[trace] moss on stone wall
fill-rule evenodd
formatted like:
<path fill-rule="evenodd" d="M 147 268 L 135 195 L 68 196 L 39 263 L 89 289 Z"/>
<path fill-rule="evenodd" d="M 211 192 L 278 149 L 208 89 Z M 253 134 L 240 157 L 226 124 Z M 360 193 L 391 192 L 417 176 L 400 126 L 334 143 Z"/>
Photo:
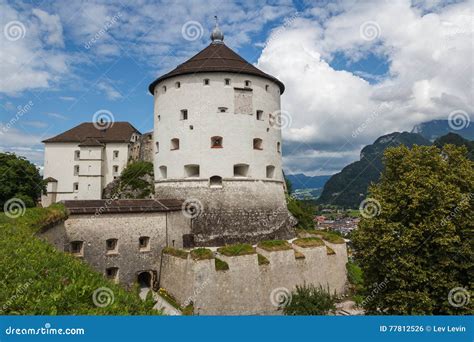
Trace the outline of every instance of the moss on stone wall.
<path fill-rule="evenodd" d="M 222 254 L 228 256 L 235 256 L 252 254 L 256 253 L 255 248 L 253 247 L 249 244 L 232 244 L 234 245 L 230 245 L 223 247 L 219 248 L 217 251 Z"/>
<path fill-rule="evenodd" d="M 195 260 L 202 260 L 211 259 L 215 256 L 213 256 L 213 252 L 209 249 L 205 248 L 199 248 L 192 250 L 190 253 L 191 257 Z"/>
<path fill-rule="evenodd" d="M 287 241 L 283 240 L 265 240 L 267 241 L 262 241 L 258 243 L 258 247 L 268 251 L 276 251 L 287 250 L 291 249 L 291 247 Z"/>
<path fill-rule="evenodd" d="M 323 241 L 319 238 L 315 237 L 309 237 L 305 238 L 300 238 L 293 241 L 293 245 L 294 244 L 297 246 L 305 248 L 314 247 L 318 247 L 323 246 L 325 245 Z"/>
<path fill-rule="evenodd" d="M 163 249 L 163 253 L 184 259 L 187 259 L 189 253 L 183 250 L 178 249 L 171 247 L 166 247 Z"/>

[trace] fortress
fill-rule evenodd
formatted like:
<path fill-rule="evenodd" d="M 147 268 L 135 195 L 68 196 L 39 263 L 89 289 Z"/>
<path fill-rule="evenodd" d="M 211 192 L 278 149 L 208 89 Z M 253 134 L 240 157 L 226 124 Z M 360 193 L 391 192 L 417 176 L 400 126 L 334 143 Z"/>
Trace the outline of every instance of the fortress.
<path fill-rule="evenodd" d="M 285 89 L 282 82 L 251 65 L 224 44 L 224 36 L 217 24 L 211 35 L 211 44 L 192 58 L 150 84 L 149 91 L 154 95 L 154 132 L 143 137 L 132 127 L 120 122 L 123 131 L 92 124 L 81 130 L 92 136 L 80 136 L 84 141 L 76 141 L 79 135 L 69 131 L 45 141 L 51 146 L 45 150 L 45 178 L 49 180 L 48 190 L 53 192 L 44 198 L 44 204 L 62 200 L 70 212 L 68 219 L 42 231 L 40 235 L 60 249 L 82 259 L 110 279 L 128 286 L 138 282 L 143 286 L 166 289 L 182 305 L 192 303 L 196 314 L 270 314 L 277 313 L 279 292 L 282 288 L 287 296 L 297 285 L 308 284 L 321 285 L 332 292 L 343 293 L 345 288 L 347 255 L 344 241 L 330 242 L 305 232 L 296 239 L 295 220 L 287 211 L 281 155 L 282 151 L 280 97 Z M 114 160 L 126 156 L 135 160 L 144 154 L 153 159 L 155 179 L 155 199 L 131 200 L 105 200 L 96 195 L 103 189 L 104 164 L 116 171 Z M 63 178 L 72 183 L 76 170 L 81 189 L 63 196 L 58 189 L 65 187 Z M 220 247 L 236 243 L 254 245 L 245 253 L 228 254 Z M 69 171 L 61 165 L 68 160 L 80 160 L 80 165 Z M 279 240 L 280 249 L 267 248 L 267 240 Z M 67 150 L 62 144 L 65 135 L 69 137 Z M 147 148 L 138 149 L 137 141 Z M 95 158 L 83 157 L 84 152 Z M 308 236 L 311 244 L 303 243 Z"/>

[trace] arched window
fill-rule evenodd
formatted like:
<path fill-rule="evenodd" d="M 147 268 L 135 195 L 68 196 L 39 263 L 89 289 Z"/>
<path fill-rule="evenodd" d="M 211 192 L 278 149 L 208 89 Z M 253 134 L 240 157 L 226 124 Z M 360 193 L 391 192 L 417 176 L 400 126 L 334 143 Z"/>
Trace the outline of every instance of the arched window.
<path fill-rule="evenodd" d="M 281 153 L 281 143 L 279 142 L 277 142 L 277 152 L 280 153 Z"/>
<path fill-rule="evenodd" d="M 266 168 L 266 178 L 274 178 L 275 171 L 275 167 L 272 165 L 267 165 Z"/>
<path fill-rule="evenodd" d="M 167 87 L 165 86 L 162 87 L 163 93 L 166 93 L 167 89 Z"/>
<path fill-rule="evenodd" d="M 223 138 L 219 136 L 215 136 L 211 137 L 211 148 L 223 148 Z"/>
<path fill-rule="evenodd" d="M 265 89 L 268 93 L 269 89 L 269 85 L 265 85 Z"/>
<path fill-rule="evenodd" d="M 247 164 L 235 164 L 234 167 L 234 177 L 248 177 L 249 169 L 249 165 Z"/>
<path fill-rule="evenodd" d="M 253 141 L 253 149 L 258 150 L 262 150 L 263 148 L 263 143 L 262 139 L 258 138 L 254 138 Z"/>
<path fill-rule="evenodd" d="M 161 178 L 164 179 L 168 178 L 167 177 L 167 166 L 160 166 L 159 169 Z"/>
<path fill-rule="evenodd" d="M 211 177 L 210 178 L 209 184 L 211 188 L 222 188 L 222 177 L 216 175 Z"/>
<path fill-rule="evenodd" d="M 180 143 L 178 138 L 175 138 L 171 139 L 171 145 L 170 150 L 179 150 L 180 146 Z"/>
<path fill-rule="evenodd" d="M 200 175 L 200 166 L 196 164 L 189 164 L 184 166 L 185 176 L 190 178 L 193 177 L 199 177 Z"/>

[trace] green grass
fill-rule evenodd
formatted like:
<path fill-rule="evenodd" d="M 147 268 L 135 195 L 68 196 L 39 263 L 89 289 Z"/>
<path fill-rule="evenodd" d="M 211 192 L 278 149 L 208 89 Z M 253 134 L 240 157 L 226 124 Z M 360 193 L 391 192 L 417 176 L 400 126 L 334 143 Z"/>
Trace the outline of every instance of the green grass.
<path fill-rule="evenodd" d="M 205 248 L 199 248 L 192 250 L 190 253 L 191 257 L 195 260 L 202 260 L 211 259 L 215 256 L 213 256 L 213 252 L 209 249 Z"/>
<path fill-rule="evenodd" d="M 220 259 L 216 258 L 215 259 L 215 269 L 218 271 L 224 271 L 229 270 L 229 266 L 228 263 Z"/>
<path fill-rule="evenodd" d="M 109 281 L 85 263 L 73 256 L 59 251 L 48 243 L 36 237 L 36 233 L 57 222 L 67 218 L 66 209 L 61 205 L 54 205 L 48 208 L 35 208 L 27 209 L 24 215 L 16 219 L 11 219 L 0 213 L 0 304 L 0 314 L 17 315 L 155 315 L 161 313 L 153 308 L 153 302 L 151 298 L 143 302 L 138 296 L 138 286 L 129 292 L 122 287 Z M 95 306 L 93 300 L 93 293 L 100 288 L 108 288 L 113 294 L 113 302 L 102 308 Z"/>
<path fill-rule="evenodd" d="M 249 244 L 232 244 L 234 245 L 229 245 L 224 247 L 218 248 L 218 252 L 226 256 L 239 256 L 244 255 L 255 254 L 256 252 L 254 247 L 253 247 Z"/>
<path fill-rule="evenodd" d="M 287 241 L 281 240 L 269 240 L 265 241 L 262 241 L 258 243 L 258 247 L 268 251 L 275 251 L 290 250 L 291 248 Z"/>
<path fill-rule="evenodd" d="M 163 249 L 163 253 L 184 259 L 187 259 L 189 253 L 183 250 L 174 248 L 172 247 L 166 247 Z"/>
<path fill-rule="evenodd" d="M 345 243 L 345 240 L 339 235 L 335 233 L 326 231 L 318 230 L 301 230 L 303 229 L 297 230 L 298 237 L 303 237 L 307 236 L 307 234 L 315 235 L 320 237 L 324 240 L 331 243 L 337 244 L 341 244 Z"/>
<path fill-rule="evenodd" d="M 316 247 L 325 246 L 324 242 L 320 238 L 314 237 L 308 237 L 306 238 L 300 238 L 293 241 L 293 245 L 294 244 L 300 247 L 307 248 L 312 247 Z"/>
<path fill-rule="evenodd" d="M 260 254 L 257 254 L 258 258 L 258 264 L 261 265 L 266 265 L 270 264 L 269 260 L 264 256 Z"/>

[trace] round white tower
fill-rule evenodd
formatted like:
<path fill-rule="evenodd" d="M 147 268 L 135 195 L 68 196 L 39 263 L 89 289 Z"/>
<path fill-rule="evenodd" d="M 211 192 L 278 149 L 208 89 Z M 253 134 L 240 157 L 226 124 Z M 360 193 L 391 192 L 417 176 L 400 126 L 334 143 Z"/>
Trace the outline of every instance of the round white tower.
<path fill-rule="evenodd" d="M 284 83 L 252 66 L 223 43 L 224 37 L 217 24 L 211 35 L 212 43 L 199 53 L 170 72 L 160 77 L 150 84 L 149 89 L 154 96 L 154 162 L 156 198 L 177 198 L 186 200 L 196 207 L 197 211 L 193 218 L 193 241 L 199 245 L 220 244 L 239 241 L 254 241 L 264 238 L 284 238 L 292 235 L 290 220 L 286 207 L 281 153 L 280 96 L 284 89 Z"/>

